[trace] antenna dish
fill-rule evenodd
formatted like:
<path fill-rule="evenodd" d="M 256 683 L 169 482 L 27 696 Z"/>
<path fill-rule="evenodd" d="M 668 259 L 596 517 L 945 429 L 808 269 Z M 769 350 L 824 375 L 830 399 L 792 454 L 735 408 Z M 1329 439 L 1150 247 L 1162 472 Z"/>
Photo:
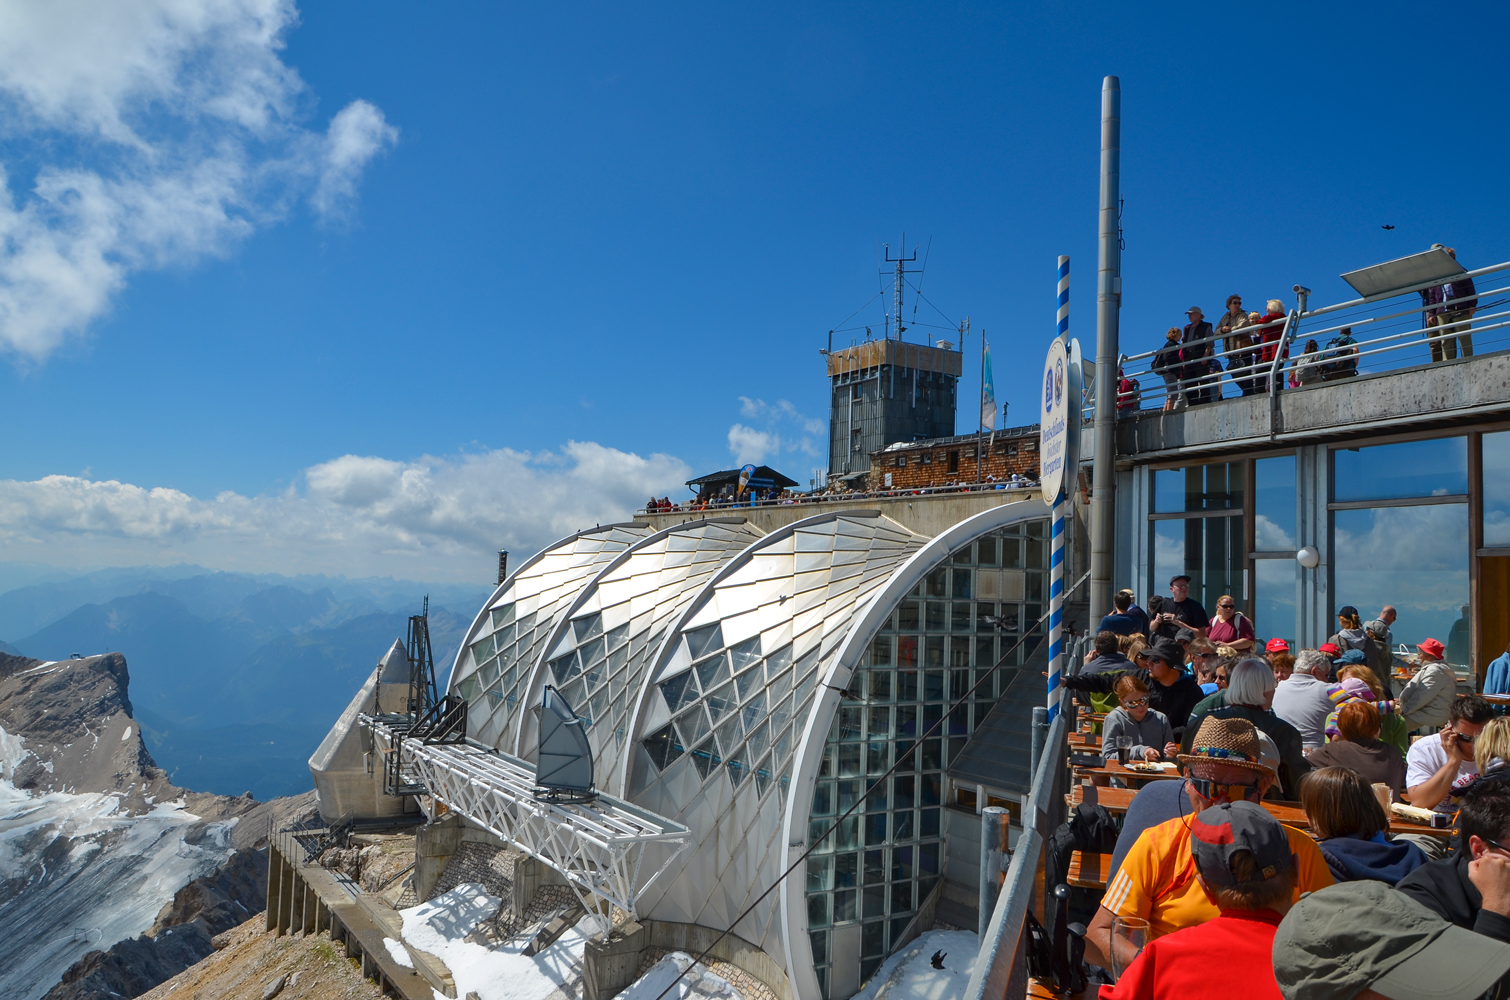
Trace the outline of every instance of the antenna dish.
<path fill-rule="evenodd" d="M 593 766 L 591 749 L 582 721 L 558 690 L 547 684 L 543 692 L 539 715 L 539 745 L 535 795 L 555 801 L 589 801 L 597 796 L 593 786 Z"/>

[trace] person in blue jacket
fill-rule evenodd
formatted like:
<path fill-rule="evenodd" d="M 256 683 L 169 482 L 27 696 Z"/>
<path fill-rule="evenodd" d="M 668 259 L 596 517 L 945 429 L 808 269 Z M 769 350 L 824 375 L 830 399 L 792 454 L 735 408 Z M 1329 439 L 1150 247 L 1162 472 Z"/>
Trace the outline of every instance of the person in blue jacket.
<path fill-rule="evenodd" d="M 1510 694 L 1510 644 L 1507 644 L 1505 652 L 1490 663 L 1486 671 L 1482 694 Z"/>

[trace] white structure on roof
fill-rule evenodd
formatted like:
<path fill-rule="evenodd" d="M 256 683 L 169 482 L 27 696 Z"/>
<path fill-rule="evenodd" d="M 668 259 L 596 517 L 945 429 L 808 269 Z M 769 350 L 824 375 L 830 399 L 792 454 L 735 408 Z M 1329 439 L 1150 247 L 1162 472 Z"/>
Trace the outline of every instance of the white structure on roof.
<path fill-rule="evenodd" d="M 731 931 L 784 967 L 795 994 L 805 1000 L 849 998 L 891 952 L 911 938 L 942 876 L 944 772 L 1006 685 L 996 665 L 1017 640 L 984 624 L 987 615 L 1020 624 L 1038 619 L 1047 592 L 1046 512 L 1038 502 L 1019 502 L 987 510 L 930 539 L 870 510 L 819 514 L 764 535 L 739 516 L 693 520 L 655 533 L 641 523 L 607 526 L 565 539 L 528 561 L 498 587 L 474 620 L 453 665 L 448 689 L 469 703 L 469 732 L 478 740 L 527 761 L 535 754 L 535 713 L 545 683 L 558 688 L 586 723 L 600 790 L 687 827 L 694 845 L 675 857 L 660 843 L 645 848 L 644 871 L 667 870 L 636 899 L 641 917 Z M 819 843 L 805 865 L 769 894 L 787 867 L 861 797 L 866 805 Z M 972 701 L 944 711 L 987 675 L 992 678 Z M 877 780 L 899 759 L 906 764 L 883 783 Z M 1006 665 L 1022 665 L 1020 647 Z"/>

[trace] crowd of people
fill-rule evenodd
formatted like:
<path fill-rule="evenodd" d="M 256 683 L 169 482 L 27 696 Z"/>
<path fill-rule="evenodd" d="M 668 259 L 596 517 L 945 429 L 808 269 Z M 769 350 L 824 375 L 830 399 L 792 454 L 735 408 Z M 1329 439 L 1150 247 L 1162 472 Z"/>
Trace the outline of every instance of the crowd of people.
<path fill-rule="evenodd" d="M 1263 639 L 1232 598 L 1222 596 L 1212 616 L 1189 593 L 1189 577 L 1172 578 L 1169 596 L 1138 606 L 1131 591 L 1118 592 L 1080 672 L 1062 683 L 1093 711 L 1103 712 L 1101 750 L 1105 757 L 1175 762 L 1184 780 L 1153 780 L 1135 793 L 1117 838 L 1106 891 L 1083 936 L 1086 962 L 1121 976 L 1099 994 L 1111 998 L 1198 998 L 1510 997 L 1510 721 L 1479 694 L 1460 694 L 1440 641 L 1425 638 L 1407 658 L 1393 652 L 1394 607 L 1365 622 L 1353 606 L 1338 608 L 1336 632 L 1316 648 L 1293 650 L 1285 638 Z M 1454 834 L 1389 832 L 1395 802 L 1439 814 Z M 1300 804 L 1308 829 L 1282 824 L 1261 806 L 1266 799 Z"/>
<path fill-rule="evenodd" d="M 1215 324 L 1207 319 L 1199 305 L 1187 310 L 1185 325 L 1168 328 L 1165 343 L 1151 356 L 1150 371 L 1164 380 L 1165 412 L 1223 399 L 1223 374 L 1241 397 L 1269 392 L 1271 371 L 1277 374 L 1281 387 L 1295 388 L 1357 376 L 1361 354 L 1350 327 L 1343 327 L 1324 344 L 1309 338 L 1293 356 L 1285 335 L 1287 316 L 1282 300 L 1268 299 L 1263 312 L 1245 310 L 1241 296 L 1231 295 Z M 1420 291 L 1422 314 L 1421 324 L 1434 363 L 1473 355 L 1471 323 L 1479 302 L 1473 280 L 1465 275 Z M 1118 411 L 1122 416 L 1137 410 L 1144 388 L 1119 370 Z M 1432 248 L 1455 258 L 1455 250 L 1436 243 Z"/>
<path fill-rule="evenodd" d="M 726 509 L 742 507 L 803 504 L 954 492 L 972 492 L 986 490 L 1028 489 L 1038 486 L 1039 480 L 1035 477 L 1014 473 L 1004 479 L 989 474 L 980 483 L 957 480 L 931 486 L 908 488 L 854 489 L 837 482 L 826 489 L 806 493 L 785 489 L 750 490 L 743 494 L 728 491 L 701 494 L 687 501 L 675 502 L 666 497 L 651 497 L 642 510 L 647 513 L 668 513 Z"/>

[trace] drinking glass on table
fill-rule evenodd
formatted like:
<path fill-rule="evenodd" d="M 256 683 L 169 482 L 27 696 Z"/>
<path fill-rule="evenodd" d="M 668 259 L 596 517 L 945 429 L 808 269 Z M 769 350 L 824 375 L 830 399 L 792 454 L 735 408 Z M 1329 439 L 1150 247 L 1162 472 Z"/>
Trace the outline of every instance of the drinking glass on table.
<path fill-rule="evenodd" d="M 1125 767 L 1128 763 L 1131 749 L 1133 745 L 1133 741 L 1132 737 L 1123 736 L 1121 737 L 1114 737 L 1115 742 L 1114 746 L 1117 751 L 1118 763 Z"/>
<path fill-rule="evenodd" d="M 1148 921 L 1142 918 L 1117 916 L 1113 919 L 1111 931 L 1111 970 L 1114 980 L 1119 980 L 1148 941 L 1150 926 Z"/>

